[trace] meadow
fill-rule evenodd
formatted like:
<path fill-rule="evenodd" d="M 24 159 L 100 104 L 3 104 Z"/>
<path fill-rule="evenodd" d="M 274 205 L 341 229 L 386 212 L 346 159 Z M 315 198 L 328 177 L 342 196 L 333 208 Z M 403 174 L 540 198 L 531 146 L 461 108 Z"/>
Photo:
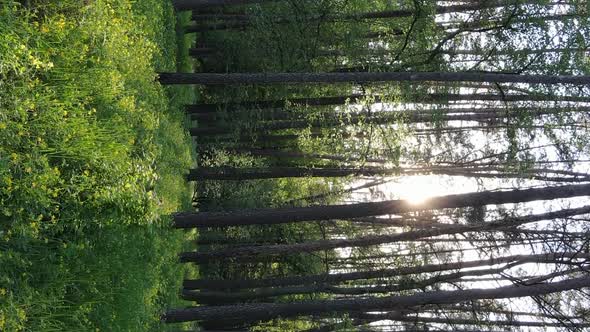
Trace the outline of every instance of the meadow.
<path fill-rule="evenodd" d="M 176 33 L 188 16 L 177 16 L 169 3 L 155 0 L 32 1 L 0 1 L 0 331 L 166 331 L 158 319 L 165 307 L 179 301 L 177 294 L 182 277 L 198 272 L 177 263 L 177 255 L 196 233 L 170 231 L 170 213 L 190 207 L 192 188 L 184 179 L 193 162 L 192 142 L 185 129 L 188 123 L 182 109 L 183 105 L 196 99 L 195 90 L 189 87 L 162 87 L 156 81 L 158 71 L 191 71 L 193 65 L 186 54 L 192 36 Z"/>

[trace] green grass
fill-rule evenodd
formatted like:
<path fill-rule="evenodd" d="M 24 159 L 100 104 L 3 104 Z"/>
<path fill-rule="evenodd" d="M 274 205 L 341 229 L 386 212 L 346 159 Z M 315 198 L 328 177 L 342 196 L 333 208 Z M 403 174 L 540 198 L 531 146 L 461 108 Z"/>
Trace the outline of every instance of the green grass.
<path fill-rule="evenodd" d="M 30 1 L 0 1 L 0 331 L 160 331 L 165 329 L 158 320 L 162 310 L 178 301 L 177 293 L 183 274 L 194 273 L 176 262 L 176 255 L 194 234 L 169 230 L 169 213 L 189 208 L 191 189 L 182 176 L 192 164 L 191 141 L 184 128 L 188 124 L 180 106 L 195 99 L 194 90 L 184 87 L 164 88 L 155 82 L 156 71 L 175 70 L 177 59 L 181 70 L 189 70 L 192 64 L 178 50 L 188 48 L 189 39 L 177 40 L 176 18 L 169 3 L 156 0 Z"/>

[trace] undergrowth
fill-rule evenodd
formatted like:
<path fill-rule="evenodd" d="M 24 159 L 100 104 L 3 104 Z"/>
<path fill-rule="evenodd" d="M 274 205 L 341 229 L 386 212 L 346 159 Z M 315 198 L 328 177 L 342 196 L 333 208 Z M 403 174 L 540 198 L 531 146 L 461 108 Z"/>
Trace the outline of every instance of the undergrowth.
<path fill-rule="evenodd" d="M 158 315 L 177 295 L 185 268 L 176 262 L 176 255 L 194 234 L 170 231 L 168 214 L 188 207 L 191 191 L 183 176 L 192 163 L 191 146 L 181 105 L 194 100 L 194 92 L 187 87 L 164 88 L 156 83 L 156 71 L 176 70 L 177 48 L 174 13 L 170 3 L 154 0 L 96 0 L 90 1 L 0 1 L 0 331 L 162 331 Z M 188 47 L 184 39 L 178 44 Z"/>

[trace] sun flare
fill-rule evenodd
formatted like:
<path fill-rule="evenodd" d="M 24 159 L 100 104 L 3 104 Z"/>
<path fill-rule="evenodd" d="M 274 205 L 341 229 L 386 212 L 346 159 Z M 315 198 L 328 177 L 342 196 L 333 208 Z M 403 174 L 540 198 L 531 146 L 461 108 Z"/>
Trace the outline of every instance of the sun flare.
<path fill-rule="evenodd" d="M 408 201 L 413 205 L 419 205 L 425 202 L 428 198 L 432 196 L 432 195 L 428 193 L 428 191 L 427 187 L 418 186 L 412 187 L 414 186 L 407 186 L 407 190 L 403 193 L 403 197 L 402 198 Z"/>
<path fill-rule="evenodd" d="M 414 205 L 424 204 L 429 198 L 456 193 L 474 191 L 473 184 L 469 183 L 464 183 L 460 189 L 455 188 L 452 192 L 449 190 L 450 186 L 446 182 L 447 178 L 434 175 L 429 175 L 425 176 L 415 176 L 405 177 L 400 179 L 394 183 L 391 183 L 386 190 L 392 195 L 392 199 L 400 199 L 405 200 Z"/>
<path fill-rule="evenodd" d="M 435 179 L 428 176 L 417 176 L 415 177 L 410 177 L 400 180 L 397 184 L 397 190 L 399 190 L 398 194 L 400 199 L 408 200 L 411 204 L 416 205 L 422 204 L 429 198 L 438 195 L 441 190 L 440 184 L 435 181 Z"/>

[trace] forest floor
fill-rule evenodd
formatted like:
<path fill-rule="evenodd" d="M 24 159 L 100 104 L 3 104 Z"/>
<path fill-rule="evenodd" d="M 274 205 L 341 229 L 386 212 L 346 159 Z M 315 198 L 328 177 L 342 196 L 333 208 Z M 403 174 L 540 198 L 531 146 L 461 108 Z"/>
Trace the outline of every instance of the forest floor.
<path fill-rule="evenodd" d="M 169 2 L 157 0 L 36 1 L 0 2 L 0 331 L 166 331 L 158 319 L 165 307 L 179 306 L 178 293 L 183 276 L 195 277 L 196 271 L 177 263 L 177 254 L 188 246 L 195 233 L 171 230 L 169 214 L 190 208 L 192 189 L 183 176 L 193 164 L 194 154 L 182 106 L 197 99 L 192 87 L 162 87 L 155 80 L 157 71 L 191 71 L 193 65 L 186 54 L 193 37 L 177 33 L 177 28 L 188 21 L 188 13 L 176 17 Z"/>

